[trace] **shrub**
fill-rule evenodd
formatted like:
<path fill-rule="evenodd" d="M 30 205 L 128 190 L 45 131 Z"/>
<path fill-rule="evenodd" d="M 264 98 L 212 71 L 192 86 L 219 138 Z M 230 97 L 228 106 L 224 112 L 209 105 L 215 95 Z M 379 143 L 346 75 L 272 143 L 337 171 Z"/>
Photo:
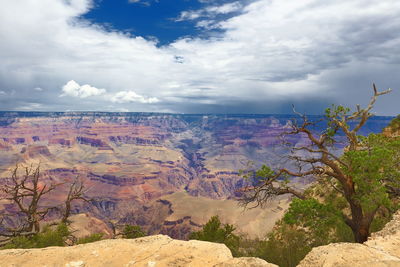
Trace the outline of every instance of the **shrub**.
<path fill-rule="evenodd" d="M 78 239 L 76 243 L 77 244 L 83 244 L 90 243 L 94 242 L 99 241 L 102 239 L 104 234 L 102 233 L 96 233 L 89 235 Z"/>
<path fill-rule="evenodd" d="M 194 232 L 190 234 L 189 239 L 192 239 L 212 242 L 225 244 L 231 251 L 234 256 L 239 256 L 239 248 L 240 240 L 239 236 L 238 236 L 233 233 L 236 229 L 233 225 L 229 224 L 222 224 L 218 216 L 213 216 L 203 227 L 201 231 Z"/>
<path fill-rule="evenodd" d="M 133 239 L 146 236 L 146 233 L 142 230 L 140 226 L 136 225 L 125 225 L 125 226 L 122 232 L 122 237 L 125 238 L 129 239 Z"/>
<path fill-rule="evenodd" d="M 43 230 L 43 231 L 37 234 L 30 236 L 19 236 L 12 239 L 9 243 L 2 247 L 2 249 L 23 248 L 42 248 L 52 246 L 64 246 L 66 238 L 70 235 L 68 228 L 65 224 L 59 224 L 55 229 L 51 227 L 47 226 Z"/>

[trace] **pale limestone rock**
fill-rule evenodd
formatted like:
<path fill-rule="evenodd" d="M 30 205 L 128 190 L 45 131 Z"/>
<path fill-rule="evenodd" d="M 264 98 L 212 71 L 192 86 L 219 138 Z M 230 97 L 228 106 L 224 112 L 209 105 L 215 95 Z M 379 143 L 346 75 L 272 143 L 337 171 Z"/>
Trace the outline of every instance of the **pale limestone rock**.
<path fill-rule="evenodd" d="M 353 267 L 361 267 L 365 266 L 378 267 L 391 267 L 400 266 L 400 211 L 394 215 L 393 219 L 380 231 L 373 234 L 368 241 L 363 244 L 345 243 L 339 243 L 313 248 L 311 252 L 301 261 L 298 267 L 342 267 L 346 266 Z"/>
<path fill-rule="evenodd" d="M 389 267 L 400 266 L 400 259 L 382 251 L 372 248 L 362 244 L 352 243 L 336 243 L 313 248 L 311 252 L 301 261 L 298 267 Z"/>
<path fill-rule="evenodd" d="M 134 239 L 116 239 L 104 240 L 92 243 L 68 247 L 52 247 L 40 249 L 18 249 L 4 250 L 0 251 L 0 262 L 2 267 L 13 266 L 27 266 L 31 267 L 42 266 L 70 266 L 89 267 L 93 266 L 98 267 L 130 266 L 139 267 L 163 267 L 170 266 L 178 267 L 182 266 L 201 267 L 214 266 L 224 262 L 228 262 L 233 259 L 231 252 L 225 245 L 195 240 L 187 241 L 175 240 L 163 235 L 157 235 Z M 274 266 L 272 265 L 265 265 L 265 261 L 246 258 L 231 261 L 231 265 L 219 265 L 222 266 L 241 266 L 246 267 L 255 266 Z"/>
<path fill-rule="evenodd" d="M 85 262 L 83 261 L 73 261 L 68 263 L 64 266 L 67 267 L 85 267 Z"/>
<path fill-rule="evenodd" d="M 230 267 L 234 266 L 241 267 L 278 267 L 277 265 L 269 263 L 261 259 L 252 257 L 242 257 L 240 258 L 234 258 L 219 264 L 218 264 L 213 267 Z"/>
<path fill-rule="evenodd" d="M 400 258 L 400 212 L 397 212 L 394 216 L 392 220 L 380 231 L 376 233 L 372 234 L 368 241 L 364 243 L 368 246 L 376 249 L 384 251 L 392 255 Z"/>

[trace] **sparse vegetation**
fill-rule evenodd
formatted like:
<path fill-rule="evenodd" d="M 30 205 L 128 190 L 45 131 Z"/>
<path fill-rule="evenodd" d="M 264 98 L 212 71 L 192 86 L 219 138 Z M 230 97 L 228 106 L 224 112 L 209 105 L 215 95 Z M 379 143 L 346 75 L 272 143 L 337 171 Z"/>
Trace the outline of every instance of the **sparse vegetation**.
<path fill-rule="evenodd" d="M 94 242 L 99 241 L 103 238 L 104 234 L 102 233 L 94 233 L 92 234 L 78 239 L 76 243 L 77 244 L 83 244 L 90 243 Z"/>
<path fill-rule="evenodd" d="M 52 246 L 64 246 L 67 239 L 71 234 L 68 229 L 67 225 L 62 223 L 54 227 L 47 226 L 39 233 L 28 236 L 18 236 L 11 238 L 7 244 L 0 248 L 2 249 L 21 248 L 42 248 Z"/>
<path fill-rule="evenodd" d="M 133 239 L 146 236 L 146 233 L 142 230 L 140 226 L 136 225 L 125 225 L 121 233 L 123 238 L 129 239 Z"/>
<path fill-rule="evenodd" d="M 392 132 L 396 132 L 396 131 L 400 130 L 400 115 L 399 115 L 391 121 L 389 125 L 389 127 Z"/>
<path fill-rule="evenodd" d="M 40 166 L 33 168 L 32 166 L 23 168 L 21 171 L 18 165 L 13 170 L 10 178 L 6 178 L 4 183 L 0 189 L 1 198 L 8 201 L 10 205 L 8 209 L 2 211 L 0 219 L 0 245 L 6 245 L 11 242 L 10 246 L 25 246 L 43 247 L 49 245 L 64 245 L 62 240 L 65 236 L 60 234 L 67 234 L 66 231 L 60 231 L 69 225 L 68 217 L 71 215 L 71 205 L 74 200 L 87 200 L 84 195 L 86 191 L 83 183 L 76 179 L 69 185 L 69 190 L 65 201 L 50 206 L 42 204 L 45 197 L 50 193 L 66 183 L 50 183 L 41 179 Z M 51 211 L 62 212 L 62 217 L 56 231 L 49 226 L 44 229 L 41 229 L 42 223 Z"/>
<path fill-rule="evenodd" d="M 240 240 L 239 236 L 238 236 L 233 233 L 236 229 L 233 225 L 229 224 L 222 224 L 218 216 L 213 216 L 203 227 L 201 231 L 194 232 L 190 234 L 189 239 L 193 239 L 212 242 L 225 244 L 231 251 L 234 256 L 239 256 L 239 248 Z"/>

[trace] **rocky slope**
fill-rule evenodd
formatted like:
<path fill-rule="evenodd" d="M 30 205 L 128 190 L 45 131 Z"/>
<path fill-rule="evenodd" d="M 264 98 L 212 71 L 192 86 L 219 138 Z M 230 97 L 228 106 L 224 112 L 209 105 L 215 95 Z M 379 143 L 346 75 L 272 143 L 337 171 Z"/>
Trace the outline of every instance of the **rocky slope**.
<path fill-rule="evenodd" d="M 83 180 L 88 190 L 88 196 L 94 200 L 90 203 L 75 203 L 74 213 L 88 213 L 104 221 L 114 221 L 118 223 L 130 222 L 143 226 L 150 234 L 165 233 L 177 238 L 185 238 L 188 232 L 203 224 L 211 215 L 222 214 L 219 209 L 211 209 L 215 207 L 226 206 L 224 201 L 235 198 L 238 189 L 247 183 L 238 174 L 238 170 L 245 168 L 250 160 L 257 166 L 266 163 L 276 166 L 283 164 L 280 157 L 287 152 L 280 144 L 277 137 L 290 126 L 291 115 L 185 115 L 134 113 L 25 113 L 0 112 L 0 177 L 8 177 L 16 163 L 28 165 L 40 163 L 44 183 L 66 183 L 47 199 L 47 203 L 61 203 L 67 191 L 68 182 L 77 177 Z M 203 213 L 194 218 L 193 209 L 183 209 L 179 206 L 182 201 L 176 197 L 169 197 L 182 191 L 193 197 L 201 197 L 215 201 L 204 201 L 204 207 L 216 214 Z M 376 117 L 366 126 L 366 132 L 379 132 L 392 119 L 387 117 Z M 270 218 L 272 224 L 277 217 L 276 214 L 286 206 L 274 202 L 269 209 L 260 213 Z M 225 220 L 230 223 L 240 224 L 240 216 L 235 215 Z M 298 136 L 289 140 L 296 144 L 304 143 L 305 139 Z M 232 200 L 230 210 L 240 210 Z M 8 203 L 0 202 L 0 207 Z M 179 211 L 179 216 L 172 215 Z"/>
<path fill-rule="evenodd" d="M 260 259 L 254 258 L 233 258 L 230 251 L 225 245 L 195 240 L 187 241 L 173 240 L 167 236 L 157 235 L 132 240 L 126 239 L 121 239 L 105 240 L 93 243 L 68 247 L 52 247 L 41 249 L 32 249 L 26 250 L 20 249 L 6 250 L 0 251 L 0 258 L 1 266 L 22 266 L 37 267 L 41 266 L 68 267 L 88 267 L 92 266 L 101 267 L 120 267 L 136 266 L 139 267 L 160 267 L 167 266 L 184 267 L 188 266 L 197 267 L 205 267 L 209 266 L 220 267 L 234 266 L 253 267 L 272 267 L 277 265 L 270 264 Z"/>

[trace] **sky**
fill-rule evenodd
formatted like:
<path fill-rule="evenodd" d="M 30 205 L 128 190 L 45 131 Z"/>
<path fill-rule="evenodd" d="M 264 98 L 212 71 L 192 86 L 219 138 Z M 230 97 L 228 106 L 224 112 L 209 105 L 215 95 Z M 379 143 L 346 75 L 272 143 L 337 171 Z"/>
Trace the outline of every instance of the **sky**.
<path fill-rule="evenodd" d="M 378 99 L 374 111 L 377 115 L 396 115 L 400 113 L 400 1 L 394 0 L 146 0 L 1 0 L 0 5 L 0 110 L 39 111 L 120 111 L 143 112 L 195 113 L 291 113 L 293 103 L 299 111 L 309 114 L 321 114 L 326 106 L 337 104 L 353 107 L 357 104 L 366 105 L 371 97 L 373 81 L 381 89 L 393 88 L 393 92 Z"/>

